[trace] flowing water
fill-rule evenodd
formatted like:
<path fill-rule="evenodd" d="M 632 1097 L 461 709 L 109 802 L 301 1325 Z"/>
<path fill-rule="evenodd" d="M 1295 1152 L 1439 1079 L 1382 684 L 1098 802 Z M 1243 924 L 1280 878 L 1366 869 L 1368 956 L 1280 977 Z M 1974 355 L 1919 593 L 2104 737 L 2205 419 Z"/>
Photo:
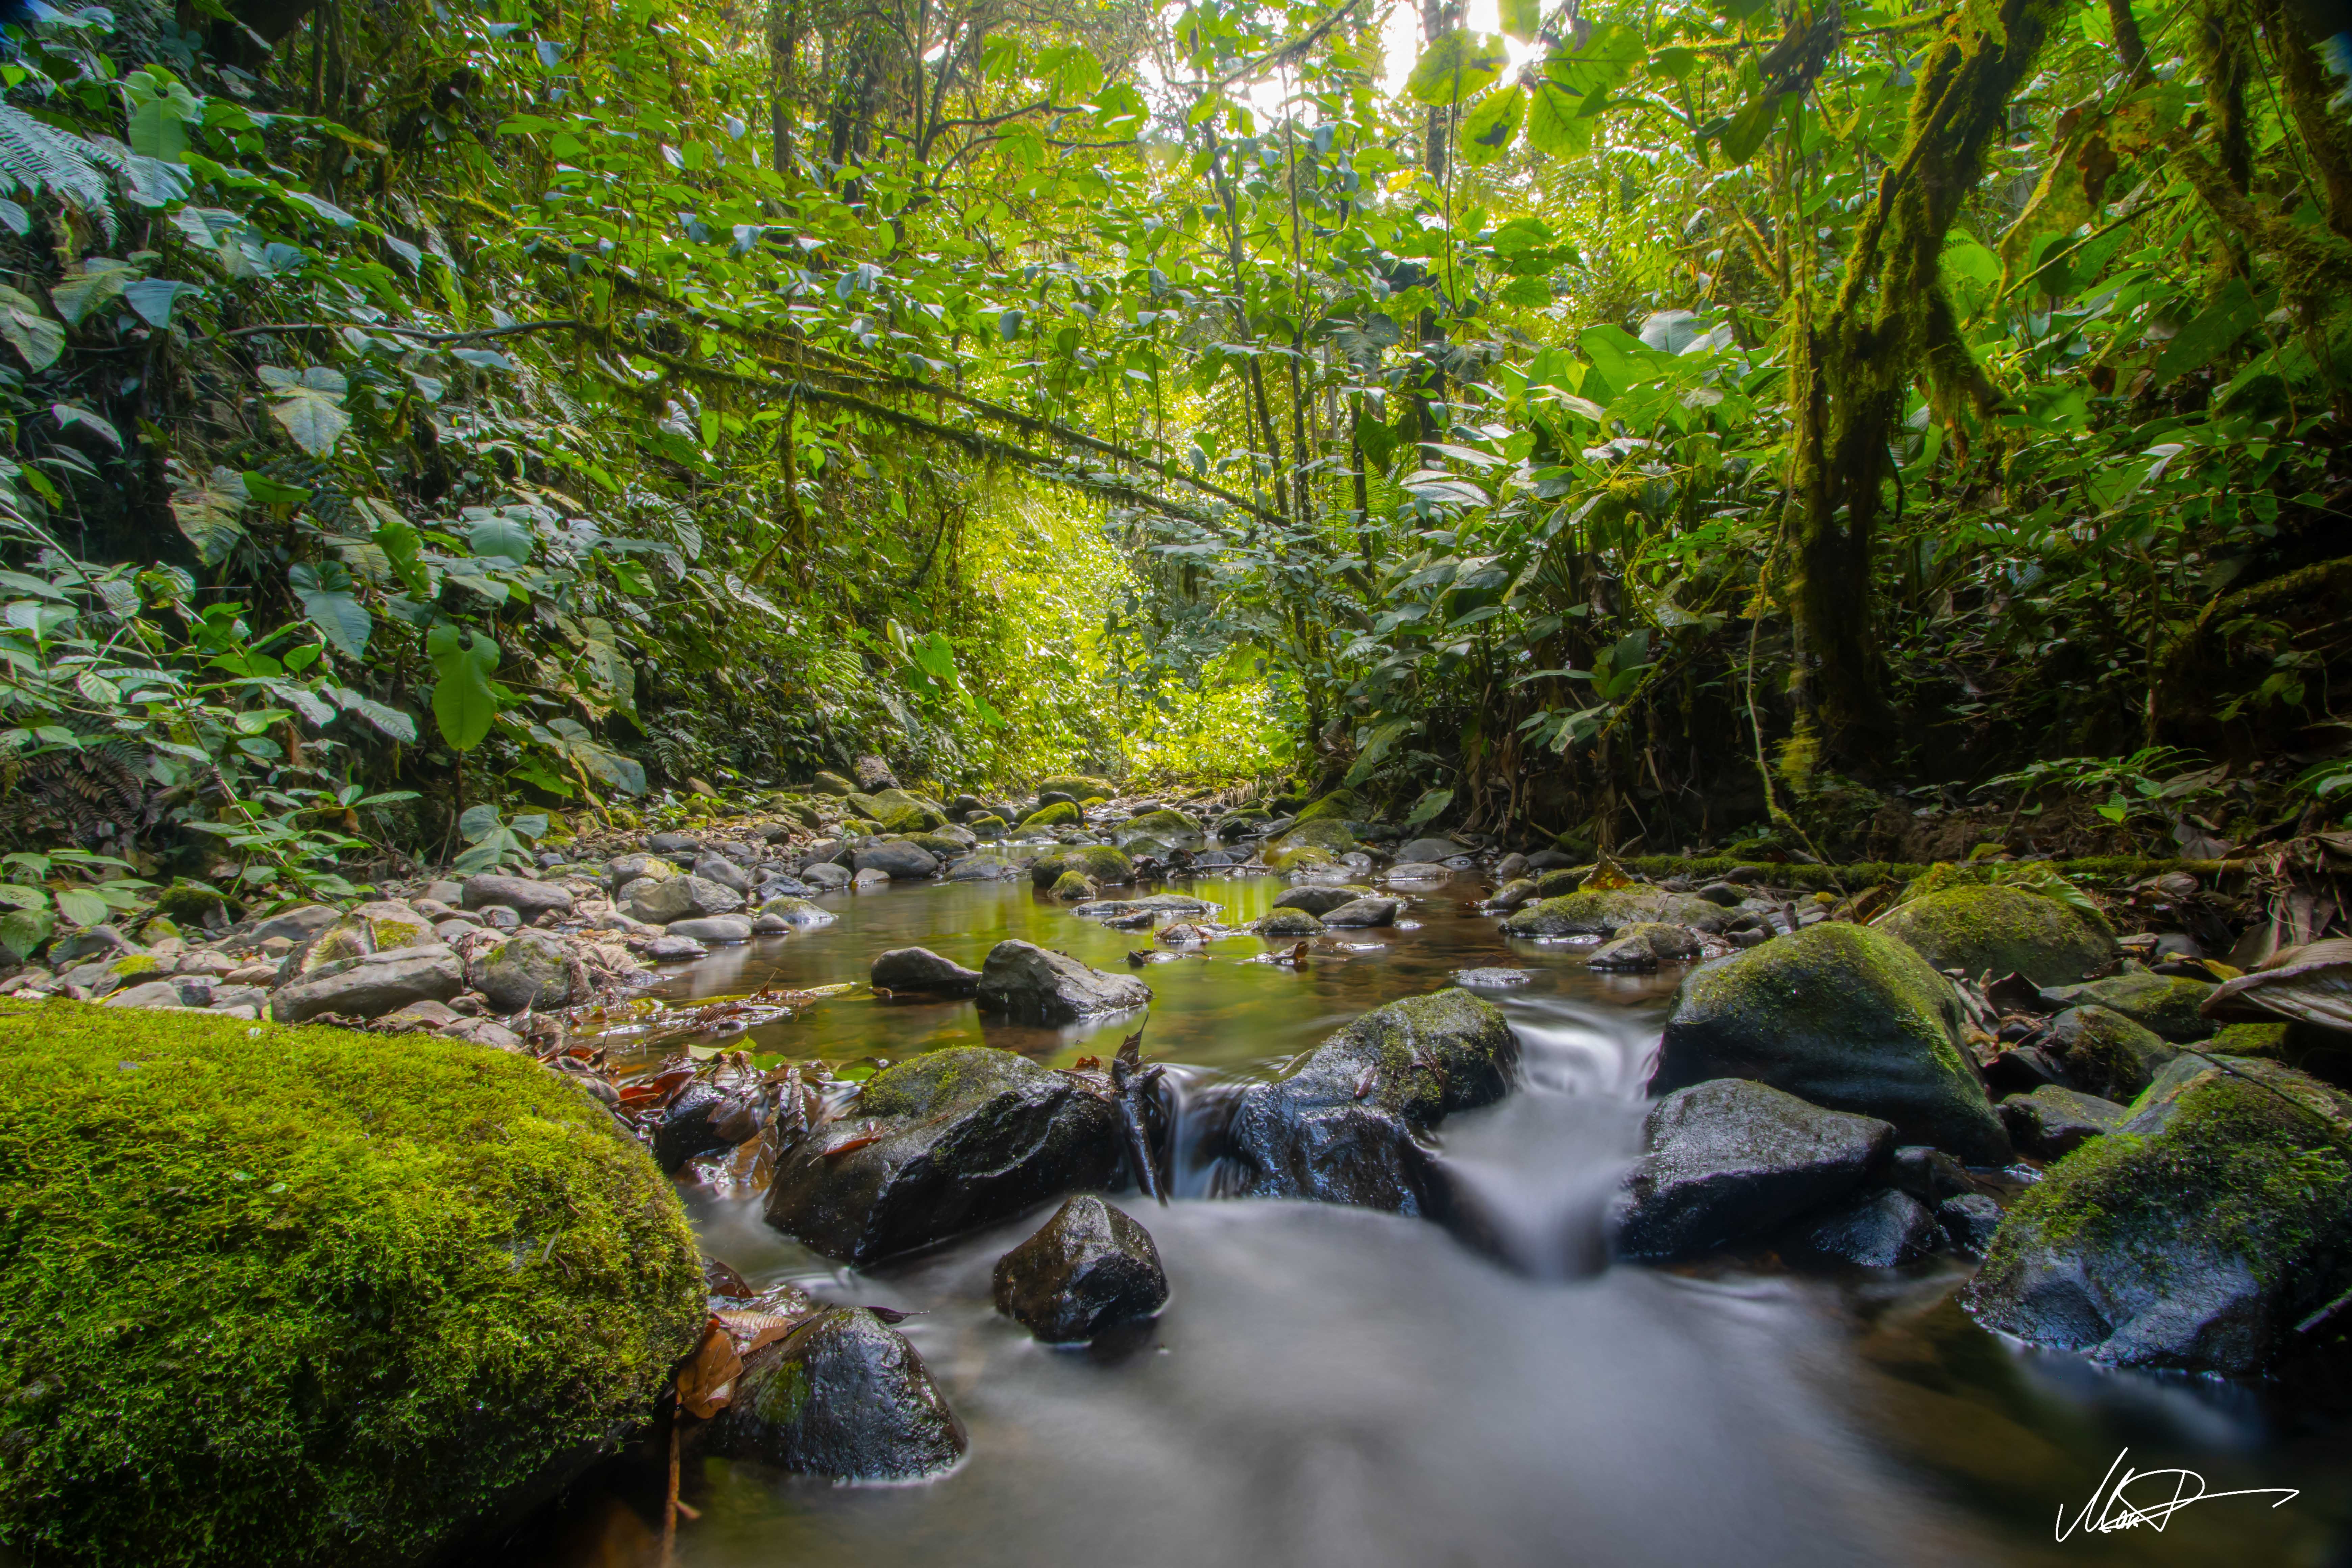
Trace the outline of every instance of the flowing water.
<path fill-rule="evenodd" d="M 2352 1564 L 2352 1429 L 2277 1389 L 2111 1370 L 2011 1345 L 1977 1329 L 1955 1302 L 1967 1271 L 1950 1261 L 1835 1278 L 1724 1267 L 1674 1270 L 1607 1265 L 1600 1215 L 1637 1145 L 1643 1086 L 1675 979 L 1597 976 L 1572 948 L 1507 942 L 1468 907 L 1468 877 L 1418 893 L 1397 929 L 1330 935 L 1301 970 L 1254 962 L 1270 944 L 1235 938 L 1145 971 L 1156 994 L 1143 1044 L 1196 1109 L 1225 1085 L 1267 1075 L 1370 1006 L 1441 986 L 1465 966 L 1521 968 L 1526 984 L 1491 991 L 1522 1041 L 1522 1087 L 1501 1103 L 1447 1121 L 1442 1147 L 1470 1240 L 1424 1222 L 1311 1204 L 1213 1200 L 1180 1112 L 1174 1202 L 1118 1198 L 1154 1235 L 1173 1299 L 1149 1330 L 1089 1350 L 1046 1350 L 991 1310 L 989 1269 L 1049 1211 L 870 1271 L 843 1269 L 766 1227 L 750 1192 L 688 1183 L 684 1196 L 706 1247 L 760 1287 L 792 1279 L 830 1301 L 892 1306 L 971 1435 L 970 1458 L 949 1476 L 915 1485 L 840 1486 L 715 1459 L 687 1465 L 680 1568 L 1308 1565 L 2063 1563 Z M 1019 936 L 1116 970 L 1150 933 L 1105 930 L 1041 899 L 1025 881 L 905 887 L 825 899 L 838 924 L 717 954 L 665 983 L 672 997 L 857 981 L 882 949 L 919 943 L 975 968 L 996 941 Z M 982 1019 L 970 1003 L 832 999 L 734 1044 L 844 1065 L 971 1042 L 1014 1048 L 1051 1066 L 1110 1053 L 1133 1019 L 1059 1031 Z M 578 1493 L 530 1560 L 547 1568 L 649 1563 L 663 1473 L 641 1461 L 614 1465 Z M 2137 1468 L 2189 1468 L 2212 1490 L 2292 1486 L 2297 1499 L 2218 1499 L 2172 1515 L 2166 1529 L 2053 1539 L 2125 1448 Z M 1263 913 L 1286 882 L 1242 877 L 1182 884 L 1237 923 Z"/>

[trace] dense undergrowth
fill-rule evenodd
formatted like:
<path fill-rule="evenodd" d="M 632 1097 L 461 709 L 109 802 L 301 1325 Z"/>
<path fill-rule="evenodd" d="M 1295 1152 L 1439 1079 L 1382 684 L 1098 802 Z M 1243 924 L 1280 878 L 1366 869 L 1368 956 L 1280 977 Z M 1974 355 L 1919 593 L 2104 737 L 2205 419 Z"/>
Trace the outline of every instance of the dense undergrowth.
<path fill-rule="evenodd" d="M 2129 5 L 1544 7 L 1077 4 L 463 5 L 87 8 L 12 27 L 0 130 L 5 628 L 1 628 L 13 945 L 130 896 L 121 871 L 331 889 L 334 861 L 521 848 L 539 813 L 608 813 L 844 767 L 866 752 L 943 789 L 1081 766 L 1138 781 L 1345 785 L 1392 821 L 1570 836 L 1644 853 L 1693 847 L 1930 862 L 1979 846 L 2200 858 L 2340 814 L 2351 778 L 2334 692 L 2346 658 L 2342 383 L 2352 249 L 2352 132 L 2313 39 L 2269 0 L 2137 15 Z"/>

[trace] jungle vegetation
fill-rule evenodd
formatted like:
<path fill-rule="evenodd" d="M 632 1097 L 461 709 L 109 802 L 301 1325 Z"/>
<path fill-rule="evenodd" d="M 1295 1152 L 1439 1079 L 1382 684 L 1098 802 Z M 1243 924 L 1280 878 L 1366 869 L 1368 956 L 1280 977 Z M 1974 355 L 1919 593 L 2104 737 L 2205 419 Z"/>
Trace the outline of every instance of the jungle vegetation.
<path fill-rule="evenodd" d="M 477 840 L 530 814 L 625 814 L 800 778 L 871 751 L 944 789 L 1081 766 L 1137 780 L 1352 789 L 1393 819 L 1660 850 L 1730 841 L 1891 849 L 1906 820 L 1975 803 L 2011 826 L 2053 806 L 2119 848 L 2200 853 L 2352 805 L 2339 693 L 2352 584 L 2343 440 L 2352 373 L 2352 127 L 2315 12 L 2278 0 L 1899 0 L 1806 7 L 1742 0 L 1139 5 L 1135 0 L 190 0 L 12 9 L 1 63 L 0 725 L 14 946 L 168 872 L 329 891 L 355 858 L 441 854 L 468 806 Z"/>

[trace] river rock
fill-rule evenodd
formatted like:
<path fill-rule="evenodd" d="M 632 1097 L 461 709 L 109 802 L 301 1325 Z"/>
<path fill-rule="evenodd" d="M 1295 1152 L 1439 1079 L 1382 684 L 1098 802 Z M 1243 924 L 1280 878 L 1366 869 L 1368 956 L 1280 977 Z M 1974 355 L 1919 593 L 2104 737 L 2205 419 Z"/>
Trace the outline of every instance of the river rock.
<path fill-rule="evenodd" d="M 1624 928 L 1615 939 L 1603 944 L 1585 961 L 1589 968 L 1633 972 L 1654 972 L 1662 962 L 1683 962 L 1701 957 L 1704 949 L 1696 934 L 1685 927 L 1661 922 L 1644 921 Z"/>
<path fill-rule="evenodd" d="M 691 1159 L 724 1152 L 757 1135 L 761 1129 L 753 1095 L 726 1090 L 706 1081 L 692 1081 L 663 1108 L 651 1133 L 651 1153 L 665 1173 L 674 1173 Z"/>
<path fill-rule="evenodd" d="M 501 1014 L 515 1014 L 526 1009 L 556 1010 L 587 999 L 591 988 L 583 965 L 564 942 L 541 931 L 524 931 L 478 954 L 466 966 L 469 986 L 488 998 L 492 1008 Z"/>
<path fill-rule="evenodd" d="M 2043 989 L 2043 1000 L 2063 1009 L 2095 1005 L 2117 1012 L 2168 1041 L 2184 1042 L 2202 1040 L 2211 1035 L 2216 1025 L 2200 1013 L 2200 1004 L 2217 989 L 2212 984 L 2194 979 L 2157 974 L 2131 963 L 2122 973 L 2081 984 Z"/>
<path fill-rule="evenodd" d="M 551 912 L 564 917 L 573 913 L 572 895 L 560 885 L 494 873 L 480 873 L 468 878 L 463 887 L 461 905 L 467 910 L 483 910 L 492 906 L 505 906 L 518 910 L 527 921 Z"/>
<path fill-rule="evenodd" d="M 827 862 L 817 862 L 803 865 L 799 873 L 803 880 L 822 890 L 839 890 L 849 886 L 852 880 L 852 873 L 844 867 Z"/>
<path fill-rule="evenodd" d="M 1940 1233 L 1934 1215 L 1914 1196 L 1898 1189 L 1887 1188 L 1853 1198 L 1810 1226 L 1803 1245 L 1814 1254 L 1868 1268 L 1895 1268 L 1932 1252 Z"/>
<path fill-rule="evenodd" d="M 668 934 L 706 943 L 735 944 L 750 941 L 753 933 L 753 922 L 739 913 L 701 917 L 690 917 L 674 921 L 667 928 Z"/>
<path fill-rule="evenodd" d="M 1108 1329 L 1152 1316 L 1167 1300 L 1170 1288 L 1155 1246 L 1148 1232 L 1123 1211 L 1091 1194 L 1069 1198 L 1043 1227 L 997 1262 L 991 1277 L 996 1310 L 1022 1323 L 1040 1341 L 1057 1343 L 1089 1341 Z"/>
<path fill-rule="evenodd" d="M 1135 876 L 1135 863 L 1122 850 L 1108 846 L 1081 845 L 1045 853 L 1030 863 L 1032 884 L 1040 889 L 1050 889 L 1065 873 L 1076 872 L 1101 885 L 1131 883 Z"/>
<path fill-rule="evenodd" d="M 1334 927 L 1384 927 L 1392 925 L 1402 905 L 1402 900 L 1390 897 L 1375 895 L 1357 899 L 1333 909 L 1322 918 L 1324 925 Z"/>
<path fill-rule="evenodd" d="M 652 834 L 646 841 L 646 848 L 653 853 L 667 857 L 692 856 L 698 854 L 703 841 L 697 836 L 672 831 L 661 831 Z"/>
<path fill-rule="evenodd" d="M 624 910 L 634 919 L 664 927 L 678 920 L 737 913 L 742 907 L 744 899 L 735 890 L 699 876 L 687 875 L 663 879 L 640 879 L 623 891 Z"/>
<path fill-rule="evenodd" d="M 1992 1243 L 2002 1216 L 1998 1202 L 1987 1195 L 1971 1192 L 1947 1199 L 1937 1209 L 1937 1219 L 1946 1239 L 1955 1249 L 1971 1257 L 1982 1258 Z"/>
<path fill-rule="evenodd" d="M 1181 811 L 1163 807 L 1146 811 L 1111 827 L 1110 837 L 1123 850 L 1147 839 L 1167 849 L 1199 850 L 1206 847 L 1207 839 L 1199 824 Z"/>
<path fill-rule="evenodd" d="M 1278 895 L 1272 902 L 1272 910 L 1298 910 L 1318 918 L 1358 900 L 1375 896 L 1373 888 L 1358 884 L 1319 884 L 1294 887 Z"/>
<path fill-rule="evenodd" d="M 2060 1065 L 2073 1087 L 2124 1105 L 2148 1088 L 2159 1072 L 2182 1054 L 2179 1048 L 2127 1016 L 2105 1007 L 2094 1005 L 2070 1008 L 2054 1018 L 2034 1044 Z"/>
<path fill-rule="evenodd" d="M 1961 970 L 1969 979 L 2019 973 L 2037 986 L 2072 985 L 2111 961 L 2116 952 L 2115 932 L 2101 915 L 2046 896 L 2007 885 L 1955 885 L 1909 900 L 1878 920 L 1877 928 L 1915 948 L 1938 971 Z"/>
<path fill-rule="evenodd" d="M 939 858 L 919 846 L 900 840 L 884 840 L 856 848 L 852 859 L 855 871 L 880 871 L 895 881 L 917 880 L 935 875 L 941 866 Z"/>
<path fill-rule="evenodd" d="M 246 939 L 256 946 L 277 938 L 301 943 L 338 918 L 338 911 L 330 906 L 310 903 L 285 910 L 257 923 Z"/>
<path fill-rule="evenodd" d="M 1003 1219 L 1058 1193 L 1110 1184 L 1122 1159 L 1123 1123 L 1111 1101 L 1070 1075 L 1050 1071 L 1009 1051 L 961 1047 L 932 1052 L 883 1070 L 866 1082 L 848 1117 L 812 1132 L 779 1153 L 765 1207 L 767 1222 L 830 1257 L 862 1265 Z"/>
<path fill-rule="evenodd" d="M 2126 1106 L 2099 1097 L 2056 1086 L 2041 1086 L 2029 1094 L 2012 1094 L 2005 1099 L 1998 1109 L 2017 1152 L 2032 1159 L 2045 1163 L 2057 1161 L 2093 1139 L 2117 1130 L 2130 1116 Z"/>
<path fill-rule="evenodd" d="M 1232 1164 L 1225 1185 L 1244 1195 L 1307 1198 L 1414 1215 L 1428 1214 L 1436 1191 L 1424 1138 L 1452 1111 L 1489 1103 L 1507 1092 L 1517 1057 L 1517 1044 L 1499 1008 L 1456 987 L 1402 1000 L 1366 1013 L 1319 1045 L 1289 1077 L 1249 1088 L 1237 1098 L 1225 1141 Z"/>
<path fill-rule="evenodd" d="M 1067 1024 L 1087 1016 L 1148 1006 L 1153 994 L 1140 979 L 1097 971 L 1065 954 L 1015 939 L 999 942 L 988 954 L 976 992 L 981 1011 L 1005 1015 L 1017 1021 L 1036 1024 Z"/>
<path fill-rule="evenodd" d="M 1708 930 L 1721 924 L 1723 910 L 1706 900 L 1643 886 L 1603 891 L 1579 891 L 1541 899 L 1508 915 L 1502 926 L 1505 935 L 1526 938 L 1595 935 L 1612 938 L 1628 927 L 1642 922 L 1660 922 Z"/>
<path fill-rule="evenodd" d="M 667 879 L 679 874 L 677 867 L 667 858 L 646 852 L 635 852 L 613 858 L 604 862 L 604 878 L 607 889 L 616 893 L 641 878 Z"/>
<path fill-rule="evenodd" d="M 2227 1071 L 2184 1058 L 2135 1102 L 2124 1126 L 2057 1163 L 2011 1208 L 1966 1299 L 1985 1326 L 2042 1345 L 2082 1352 L 2100 1362 L 2245 1375 L 2261 1373 L 2297 1342 L 2294 1326 L 2352 1286 L 2352 1164 L 2342 1153 L 2352 1095 L 2273 1062 L 2231 1058 Z"/>
<path fill-rule="evenodd" d="M 1685 1258 L 1761 1237 L 1796 1215 L 1853 1191 L 1881 1167 L 1895 1148 L 1895 1130 L 1884 1121 L 1823 1110 L 1792 1095 L 1748 1079 L 1721 1078 L 1679 1090 L 1654 1106 L 1644 1124 L 1645 1155 L 1627 1176 L 1611 1213 L 1618 1252 L 1631 1258 Z"/>
<path fill-rule="evenodd" d="M 770 898 L 761 907 L 761 915 L 779 917 L 795 929 L 814 929 L 834 923 L 837 916 L 801 897 L 786 895 Z"/>
<path fill-rule="evenodd" d="M 722 855 L 706 853 L 694 863 L 691 874 L 717 883 L 740 895 L 747 895 L 751 890 L 751 880 L 742 868 L 731 859 Z"/>
<path fill-rule="evenodd" d="M 157 1007 L 183 1007 L 204 1008 L 213 1005 L 215 984 L 211 975 L 187 974 L 141 983 L 106 995 L 102 1005 L 110 1007 L 142 1008 Z"/>
<path fill-rule="evenodd" d="M 949 996 L 969 996 L 974 994 L 982 975 L 979 971 L 971 970 L 923 947 L 887 950 L 874 959 L 868 978 L 873 988 L 898 993 L 923 993 Z"/>
<path fill-rule="evenodd" d="M 1409 861 L 1399 861 L 1381 873 L 1381 879 L 1394 884 L 1430 884 L 1450 879 L 1454 874 L 1454 868 L 1440 863 Z"/>
<path fill-rule="evenodd" d="M 732 1398 L 698 1434 L 702 1451 L 835 1480 L 909 1480 L 951 1468 L 967 1450 L 968 1436 L 911 1343 L 866 1308 L 837 1308 L 817 1312 L 778 1341 L 751 1352 L 735 1381 Z"/>
<path fill-rule="evenodd" d="M 1320 934 L 1325 928 L 1321 920 L 1304 909 L 1275 909 L 1250 927 L 1256 935 L 1270 939 L 1287 940 L 1314 937 Z"/>
<path fill-rule="evenodd" d="M 1465 853 L 1464 847 L 1449 839 L 1431 837 L 1423 837 L 1405 842 L 1396 852 L 1396 859 L 1401 862 L 1440 863 Z"/>
<path fill-rule="evenodd" d="M 1946 1152 L 1927 1145 L 1898 1145 L 1886 1171 L 1888 1184 L 1909 1193 L 1932 1208 L 1951 1197 L 1975 1190 L 1965 1166 Z"/>
<path fill-rule="evenodd" d="M 270 999 L 270 1016 L 278 1023 L 296 1023 L 323 1013 L 371 1019 L 422 1000 L 446 1002 L 466 989 L 466 976 L 457 957 L 449 948 L 436 944 L 394 950 L 341 961 L 278 990 Z"/>
<path fill-rule="evenodd" d="M 1960 1002 L 1951 984 L 1911 948 L 1874 930 L 1844 922 L 1817 924 L 1747 952 L 1698 968 L 1684 979 L 1663 1037 L 1651 1089 L 1664 1093 L 1718 1077 L 1753 1078 L 1825 1107 L 1889 1121 L 1906 1142 L 1932 1143 L 1974 1164 L 2000 1164 L 2010 1156 L 2009 1142 L 1964 1046 Z"/>
<path fill-rule="evenodd" d="M 1485 900 L 1485 907 L 1491 910 L 1508 913 L 1519 910 L 1538 897 L 1537 885 L 1533 879 L 1523 877 L 1505 881 Z"/>

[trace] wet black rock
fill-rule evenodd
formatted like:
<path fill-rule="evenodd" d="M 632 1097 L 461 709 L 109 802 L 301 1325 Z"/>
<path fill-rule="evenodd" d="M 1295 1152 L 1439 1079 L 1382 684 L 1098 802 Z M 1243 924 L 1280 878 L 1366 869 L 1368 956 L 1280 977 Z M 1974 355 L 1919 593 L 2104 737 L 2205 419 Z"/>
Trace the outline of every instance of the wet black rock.
<path fill-rule="evenodd" d="M 877 990 L 950 996 L 970 996 L 975 993 L 982 975 L 923 947 L 887 950 L 874 960 L 869 975 L 870 983 Z"/>
<path fill-rule="evenodd" d="M 1372 896 L 1372 889 L 1365 886 L 1351 884 L 1317 884 L 1294 887 L 1277 896 L 1270 907 L 1276 910 L 1298 910 L 1318 918 L 1359 900 Z"/>
<path fill-rule="evenodd" d="M 1897 1147 L 1888 1168 L 1887 1183 L 1919 1199 L 1932 1208 L 1948 1199 L 1974 1190 L 1965 1167 L 1948 1154 L 1926 1145 L 1906 1145 Z"/>
<path fill-rule="evenodd" d="M 1039 1231 L 998 1260 L 992 1276 L 996 1310 L 1022 1323 L 1041 1342 L 1071 1342 L 1090 1340 L 1108 1329 L 1152 1316 L 1169 1299 L 1168 1279 L 1149 1232 L 1124 1212 L 1090 1194 L 1070 1198 Z"/>
<path fill-rule="evenodd" d="M 1150 1004 L 1152 993 L 1140 980 L 1097 971 L 1067 955 L 1017 940 L 1006 940 L 991 950 L 977 986 L 978 1005 L 982 1011 L 1003 1014 L 1021 1022 L 1054 1025 L 1071 1023 L 1084 1017 L 1140 1008 Z"/>
<path fill-rule="evenodd" d="M 2342 1153 L 2352 1096 L 2276 1063 L 2236 1058 L 2217 1068 L 2183 1058 L 2134 1104 L 2125 1126 L 2058 1163 L 2011 1208 L 1969 1293 L 1969 1306 L 1986 1326 L 2043 1345 L 2083 1352 L 2102 1362 L 2240 1374 L 2258 1373 L 2306 1339 L 2295 1328 L 2352 1287 L 2352 1165 Z"/>
<path fill-rule="evenodd" d="M 887 1069 L 869 1079 L 845 1119 L 822 1126 L 779 1153 L 765 1207 L 767 1222 L 833 1258 L 863 1264 L 1005 1218 L 1062 1192 L 1110 1185 L 1120 1165 L 1124 1135 L 1118 1112 L 1109 1099 L 1074 1075 L 1049 1070 L 1011 1052 L 983 1047 L 935 1051 Z"/>
<path fill-rule="evenodd" d="M 2181 1054 L 2179 1048 L 2128 1016 L 2099 1005 L 2073 1007 L 2058 1015 L 2034 1044 L 2043 1055 L 2060 1064 L 2069 1086 L 2118 1103 L 2126 1103 L 2149 1087 L 2156 1076 Z"/>
<path fill-rule="evenodd" d="M 955 1465 L 969 1447 L 966 1433 L 912 1345 L 867 1309 L 841 1308 L 821 1311 L 776 1342 L 751 1353 L 736 1380 L 732 1399 L 698 1435 L 704 1453 L 767 1463 L 788 1471 L 843 1480 L 907 1480 L 938 1473 Z"/>
<path fill-rule="evenodd" d="M 1226 1185 L 1239 1194 L 1307 1198 L 1416 1215 L 1429 1213 L 1435 1191 L 1425 1139 L 1447 1113 L 1498 1100 L 1508 1089 L 1518 1049 L 1500 1009 L 1464 990 L 1449 989 L 1389 1004 L 1357 1019 L 1317 1047 L 1291 1077 L 1250 1088 L 1238 1097 L 1225 1139 L 1232 1167 Z"/>
<path fill-rule="evenodd" d="M 1948 1242 L 1956 1249 L 1973 1257 L 1982 1258 L 1990 1246 L 2002 1216 L 1998 1204 L 1990 1196 L 1971 1193 L 1947 1199 L 1937 1210 L 1937 1218 Z"/>
<path fill-rule="evenodd" d="M 916 880 L 936 875 L 941 867 L 940 859 L 919 846 L 898 840 L 887 840 L 856 849 L 852 858 L 853 868 L 857 871 L 874 870 L 882 872 L 894 881 Z"/>
<path fill-rule="evenodd" d="M 757 1134 L 760 1127 L 753 1101 L 749 1095 L 729 1092 L 709 1083 L 694 1081 L 679 1093 L 661 1112 L 652 1133 L 651 1149 L 656 1162 L 665 1173 L 674 1173 L 690 1159 L 723 1153 Z"/>
<path fill-rule="evenodd" d="M 1934 1215 L 1915 1197 L 1898 1189 L 1887 1188 L 1859 1196 L 1809 1226 L 1804 1237 L 1806 1247 L 1817 1254 L 1865 1267 L 1894 1268 L 1915 1260 L 1933 1250 L 1940 1233 Z"/>
<path fill-rule="evenodd" d="M 1392 925 L 1402 906 L 1402 900 L 1391 897 L 1375 895 L 1359 898 L 1333 909 L 1322 918 L 1325 924 L 1331 927 L 1384 927 Z"/>
<path fill-rule="evenodd" d="M 1696 1256 L 1717 1248 L 1759 1238 L 1798 1215 L 1852 1192 L 1878 1170 L 1894 1149 L 1895 1131 L 1884 1121 L 1824 1110 L 1754 1080 L 1725 1078 L 1680 1090 L 1654 1106 L 1644 1125 L 1645 1155 L 1628 1175 L 1612 1210 L 1612 1226 L 1619 1253 L 1629 1258 L 1667 1259 Z"/>
<path fill-rule="evenodd" d="M 2019 1153 L 2042 1163 L 2057 1161 L 2090 1141 L 2117 1130 L 2130 1116 L 2126 1106 L 2102 1098 L 2055 1086 L 2043 1086 L 2028 1094 L 2014 1094 L 2002 1100 L 1999 1111 Z"/>

